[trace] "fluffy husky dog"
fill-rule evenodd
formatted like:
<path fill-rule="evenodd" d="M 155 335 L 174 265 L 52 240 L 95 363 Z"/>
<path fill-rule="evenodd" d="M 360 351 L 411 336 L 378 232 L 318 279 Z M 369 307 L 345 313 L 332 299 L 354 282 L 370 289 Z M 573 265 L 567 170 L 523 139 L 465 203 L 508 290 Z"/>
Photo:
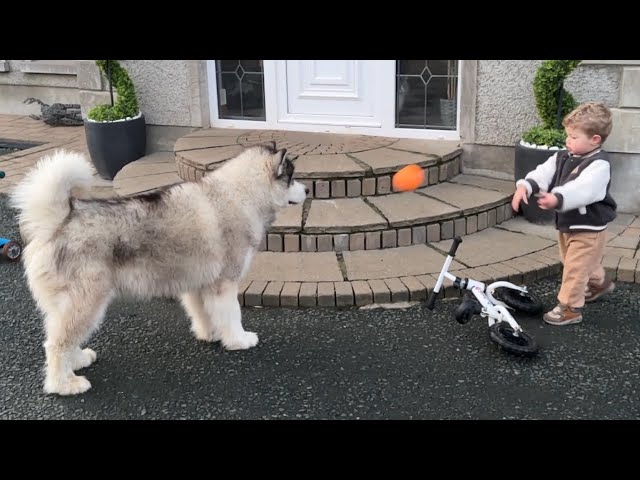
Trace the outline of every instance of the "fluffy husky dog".
<path fill-rule="evenodd" d="M 12 205 L 18 209 L 21 232 L 27 243 L 23 255 L 24 267 L 30 290 L 44 317 L 46 365 L 45 392 L 68 395 L 83 393 L 92 386 L 85 377 L 75 375 L 74 371 L 88 366 L 97 359 L 93 349 L 81 347 L 101 323 L 109 303 L 118 295 L 132 295 L 135 299 L 162 296 L 179 297 L 191 321 L 192 330 L 197 340 L 220 341 L 228 350 L 247 349 L 258 344 L 257 334 L 243 330 L 238 299 L 238 284 L 248 270 L 254 253 L 279 209 L 305 201 L 307 188 L 293 179 L 294 166 L 283 149 L 277 151 L 274 144 L 251 146 L 197 182 L 184 183 L 156 192 L 126 198 L 104 199 L 83 199 L 75 197 L 71 190 L 89 186 L 93 172 L 91 164 L 80 154 L 60 150 L 42 159 L 16 188 L 11 197 Z"/>

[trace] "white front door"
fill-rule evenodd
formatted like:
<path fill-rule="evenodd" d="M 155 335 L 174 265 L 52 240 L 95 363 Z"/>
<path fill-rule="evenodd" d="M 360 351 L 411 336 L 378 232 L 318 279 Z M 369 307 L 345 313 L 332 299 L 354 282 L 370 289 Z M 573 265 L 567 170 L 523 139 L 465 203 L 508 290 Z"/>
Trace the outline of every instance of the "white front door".
<path fill-rule="evenodd" d="M 383 75 L 381 62 L 368 60 L 284 60 L 275 62 L 278 90 L 278 122 L 300 124 L 333 125 L 380 128 L 383 123 L 383 110 L 387 100 L 383 94 Z"/>
<path fill-rule="evenodd" d="M 396 110 L 396 78 L 399 70 L 397 60 L 250 60 L 237 67 L 233 63 L 218 72 L 215 61 L 208 61 L 211 126 L 227 128 L 289 130 L 315 132 L 347 133 L 407 138 L 459 139 L 458 129 L 437 129 L 443 122 L 430 122 L 436 128 L 425 128 L 417 120 L 428 119 L 423 109 L 430 108 L 430 115 L 438 117 L 434 101 L 427 108 L 427 83 L 416 76 L 423 71 L 406 71 L 415 77 L 411 79 L 413 87 L 406 92 L 401 87 L 398 93 L 400 108 L 406 103 L 411 103 L 411 109 L 405 108 L 411 116 L 410 121 L 398 116 Z M 439 79 L 429 82 L 436 97 L 446 95 L 446 81 L 443 74 L 438 72 Z M 233 105 L 231 115 L 223 117 L 219 109 L 222 105 L 228 110 L 228 105 Z M 396 126 L 398 122 L 414 125 L 410 128 Z M 226 81 L 219 81 L 219 74 L 225 74 Z M 411 102 L 402 102 L 408 94 Z"/>

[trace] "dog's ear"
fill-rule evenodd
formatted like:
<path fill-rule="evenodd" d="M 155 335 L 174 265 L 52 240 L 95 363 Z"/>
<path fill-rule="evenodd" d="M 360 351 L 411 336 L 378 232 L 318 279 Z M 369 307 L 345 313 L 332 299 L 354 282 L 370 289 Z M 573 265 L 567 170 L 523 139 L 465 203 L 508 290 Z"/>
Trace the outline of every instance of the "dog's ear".
<path fill-rule="evenodd" d="M 287 158 L 286 154 L 287 150 L 286 149 L 282 149 L 275 153 L 279 157 L 278 166 L 276 172 L 276 177 L 281 177 L 285 172 L 285 166 Z"/>
<path fill-rule="evenodd" d="M 270 142 L 266 142 L 265 144 L 272 152 L 276 153 L 276 142 L 274 141 L 268 141 Z"/>

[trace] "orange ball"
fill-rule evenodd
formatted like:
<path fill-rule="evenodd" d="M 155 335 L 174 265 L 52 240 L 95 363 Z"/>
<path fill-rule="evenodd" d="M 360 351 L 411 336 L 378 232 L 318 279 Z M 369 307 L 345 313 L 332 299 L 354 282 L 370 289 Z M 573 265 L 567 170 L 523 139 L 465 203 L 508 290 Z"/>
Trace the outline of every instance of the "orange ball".
<path fill-rule="evenodd" d="M 416 189 L 423 183 L 425 176 L 424 170 L 418 164 L 412 164 L 404 167 L 395 174 L 392 179 L 392 184 L 394 191 L 411 191 Z"/>

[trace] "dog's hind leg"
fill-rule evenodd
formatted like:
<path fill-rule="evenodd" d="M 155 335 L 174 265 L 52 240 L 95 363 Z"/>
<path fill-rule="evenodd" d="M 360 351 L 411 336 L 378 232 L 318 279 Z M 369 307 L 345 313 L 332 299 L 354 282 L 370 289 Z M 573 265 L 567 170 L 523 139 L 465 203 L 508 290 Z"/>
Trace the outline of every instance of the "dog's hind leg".
<path fill-rule="evenodd" d="M 219 338 L 226 349 L 231 350 L 247 349 L 255 346 L 258 342 L 258 336 L 252 332 L 248 332 L 244 330 L 241 322 L 241 312 L 240 305 L 238 301 L 238 283 L 230 281 L 220 281 L 211 288 L 202 291 L 205 311 L 208 313 L 212 323 L 214 337 Z"/>
<path fill-rule="evenodd" d="M 83 376 L 78 376 L 73 373 L 74 370 L 88 366 L 96 359 L 96 353 L 90 349 L 81 349 L 80 346 L 98 326 L 104 315 L 110 299 L 108 294 L 95 294 L 93 299 L 86 296 L 64 294 L 56 297 L 57 308 L 47 312 L 45 322 L 47 337 L 44 344 L 46 355 L 46 375 L 44 389 L 46 393 L 54 393 L 62 395 L 73 395 L 82 393 L 91 388 L 90 382 Z"/>
<path fill-rule="evenodd" d="M 183 294 L 179 297 L 184 308 L 191 320 L 191 329 L 196 339 L 209 342 L 220 340 L 220 338 L 213 335 L 213 326 L 209 316 L 205 310 L 202 296 L 200 290 Z"/>

